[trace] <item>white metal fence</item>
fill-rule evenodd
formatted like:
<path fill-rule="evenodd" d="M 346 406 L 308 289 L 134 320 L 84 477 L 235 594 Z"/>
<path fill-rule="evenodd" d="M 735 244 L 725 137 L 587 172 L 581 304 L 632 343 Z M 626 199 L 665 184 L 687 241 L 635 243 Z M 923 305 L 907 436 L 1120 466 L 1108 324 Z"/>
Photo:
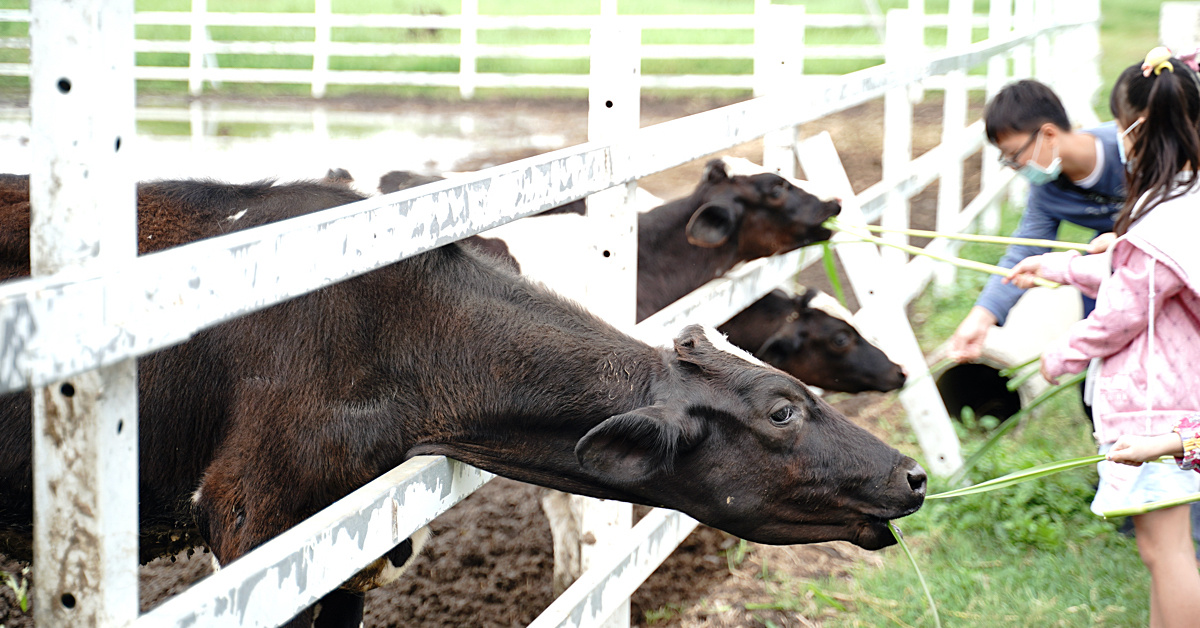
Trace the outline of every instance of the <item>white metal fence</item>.
<path fill-rule="evenodd" d="M 166 53 L 186 58 L 186 65 L 153 65 L 148 60 L 133 69 L 138 80 L 187 81 L 191 94 L 200 95 L 206 84 L 219 85 L 224 82 L 308 84 L 314 97 L 323 97 L 329 85 L 363 86 L 394 85 L 458 88 L 463 98 L 471 98 L 477 88 L 589 88 L 588 70 L 576 72 L 523 73 L 481 69 L 481 61 L 503 59 L 540 60 L 591 59 L 590 47 L 585 41 L 571 44 L 487 43 L 487 34 L 505 31 L 553 31 L 559 33 L 588 33 L 598 18 L 594 15 L 552 15 L 520 16 L 480 14 L 478 0 L 463 0 L 458 14 L 374 14 L 334 12 L 330 0 L 316 0 L 313 12 L 209 12 L 206 0 L 192 0 L 191 11 L 142 11 L 134 14 L 138 26 L 174 26 L 188 29 L 187 39 L 138 38 L 133 44 L 137 53 Z M 697 89 L 744 89 L 761 93 L 762 56 L 764 33 L 780 26 L 771 19 L 770 0 L 755 0 L 752 13 L 689 15 L 622 15 L 623 26 L 636 32 L 643 60 L 703 59 L 753 62 L 754 71 L 693 74 L 642 72 L 642 88 Z M 808 13 L 802 10 L 789 13 L 787 45 L 795 48 L 791 57 L 802 67 L 804 59 L 840 59 L 875 65 L 885 58 L 884 19 L 881 15 Z M 754 42 L 713 44 L 643 43 L 642 32 L 663 30 L 706 31 L 750 35 Z M 444 58 L 458 60 L 457 71 L 408 71 L 352 69 L 356 58 L 387 59 Z M 222 27 L 293 27 L 312 32 L 301 41 L 214 39 L 211 30 Z M 311 66 L 301 68 L 221 67 L 219 55 L 284 56 L 311 58 Z M 410 32 L 444 33 L 455 42 L 419 41 L 392 43 L 353 40 L 355 29 L 390 29 L 400 41 Z M 815 44 L 812 35 L 821 31 L 843 33 L 856 28 L 880 34 L 877 42 L 858 44 Z M 949 15 L 921 12 L 920 27 L 948 28 Z M 28 76 L 27 62 L 0 63 L 0 75 Z M 28 37 L 0 38 L 0 50 L 28 50 Z M 29 11 L 0 10 L 0 22 L 28 22 Z M 987 15 L 971 15 L 971 27 L 987 27 Z M 809 78 L 834 78 L 810 73 Z"/>
<path fill-rule="evenodd" d="M 993 3 L 988 40 L 971 43 L 971 36 L 952 36 L 952 48 L 923 55 L 888 55 L 889 63 L 852 73 L 804 94 L 771 92 L 753 100 L 641 129 L 630 129 L 628 109 L 608 123 L 598 123 L 588 143 L 338 208 L 137 258 L 127 226 L 114 237 L 127 245 L 124 257 L 94 261 L 95 247 L 71 248 L 74 244 L 98 241 L 86 201 L 104 184 L 132 217 L 131 182 L 97 181 L 85 171 L 115 160 L 112 133 L 128 132 L 132 100 L 124 89 L 112 100 L 62 103 L 66 94 L 105 95 L 130 76 L 108 49 L 61 43 L 68 30 L 94 46 L 97 23 L 120 24 L 122 2 L 101 21 L 94 12 L 63 18 L 78 7 L 46 0 L 39 19 L 55 29 L 33 32 L 34 51 L 45 50 L 33 72 L 33 141 L 44 148 L 31 167 L 34 211 L 34 278 L 0 284 L 0 329 L 13 330 L 0 341 L 0 392 L 34 387 L 35 398 L 77 417 L 81 425 L 97 417 L 95 435 L 78 439 L 84 467 L 57 467 L 63 453 L 38 454 L 37 485 L 56 472 L 82 486 L 50 493 L 54 504 L 93 503 L 88 514 L 64 506 L 50 531 L 40 518 L 36 543 L 43 555 L 64 556 L 72 532 L 112 534 L 117 540 L 100 548 L 70 546 L 72 572 L 63 574 L 66 561 L 39 561 L 35 566 L 37 613 L 48 623 L 118 626 L 275 625 L 286 620 L 482 484 L 489 475 L 441 457 L 412 459 L 157 608 L 138 617 L 136 599 L 136 513 L 127 507 L 137 482 L 125 465 L 136 456 L 136 420 L 125 407 L 88 396 L 101 388 L 121 399 L 137 384 L 124 369 L 141 355 L 172 345 L 206 327 L 573 199 L 617 195 L 589 210 L 620 204 L 637 179 L 763 136 L 765 159 L 786 171 L 794 167 L 796 127 L 881 96 L 887 107 L 884 181 L 845 202 L 892 223 L 907 222 L 907 199 L 936 178 L 943 182 L 983 145 L 980 123 L 965 126 L 965 71 L 986 63 L 990 89 L 1011 77 L 1035 74 L 1081 102 L 1099 86 L 1095 72 L 1078 70 L 1095 54 L 1098 2 L 1017 2 L 1015 14 L 1039 19 L 1014 22 L 1009 3 Z M 599 625 L 696 525 L 684 514 L 656 511 L 619 539 L 534 625 Z M 789 278 L 816 256 L 804 250 L 751 263 L 693 293 L 634 327 L 624 326 L 653 345 L 667 343 L 683 322 L 720 323 Z M 911 88 L 934 76 L 944 77 L 947 128 L 942 145 L 911 160 Z M 1012 172 L 1001 172 L 985 149 L 983 190 L 963 209 L 951 181 L 939 209 L 939 230 L 968 230 L 1005 191 Z M 916 259 L 903 265 L 902 281 L 878 292 L 899 306 L 914 297 L 932 276 L 932 265 Z M 945 442 L 945 426 L 934 426 L 932 436 L 920 440 L 934 473 L 954 467 L 958 444 Z M 894 46 L 907 45 L 901 36 L 917 16 L 897 10 L 886 19 Z M 629 95 L 617 83 L 597 82 L 592 99 Z M 415 228 L 436 216 L 467 217 L 438 231 Z M 82 154 L 70 147 L 71 132 L 98 148 Z M 951 0 L 951 15 L 970 16 L 969 0 Z M 631 314 L 632 275 L 623 267 L 625 301 Z M 619 33 L 620 21 L 599 24 L 599 32 Z M 904 364 L 916 378 L 925 371 L 923 362 Z M 1055 58 L 1070 58 L 1071 73 L 1059 71 Z M 630 250 L 626 244 L 604 241 L 603 250 Z M 615 62 L 605 72 L 629 67 Z"/>

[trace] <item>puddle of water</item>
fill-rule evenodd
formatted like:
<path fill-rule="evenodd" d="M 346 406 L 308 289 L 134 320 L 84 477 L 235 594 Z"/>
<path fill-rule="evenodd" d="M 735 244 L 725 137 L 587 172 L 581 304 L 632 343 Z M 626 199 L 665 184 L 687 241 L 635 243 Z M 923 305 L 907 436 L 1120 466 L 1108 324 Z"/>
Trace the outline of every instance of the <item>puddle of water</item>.
<path fill-rule="evenodd" d="M 409 170 L 427 174 L 458 170 L 462 161 L 488 155 L 524 150 L 534 153 L 550 151 L 578 142 L 580 120 L 552 120 L 511 109 L 497 108 L 493 111 L 447 107 L 438 112 L 418 111 L 408 113 L 329 110 L 322 107 L 266 108 L 194 103 L 189 107 L 138 108 L 136 115 L 138 130 L 136 141 L 122 145 L 137 180 L 164 178 L 211 178 L 238 183 L 272 177 L 282 181 L 319 178 L 330 168 L 344 168 L 354 176 L 357 189 L 374 194 L 380 175 L 392 170 Z M 28 174 L 32 160 L 29 109 L 0 106 L 0 173 Z M 581 122 L 586 132 L 586 113 Z"/>

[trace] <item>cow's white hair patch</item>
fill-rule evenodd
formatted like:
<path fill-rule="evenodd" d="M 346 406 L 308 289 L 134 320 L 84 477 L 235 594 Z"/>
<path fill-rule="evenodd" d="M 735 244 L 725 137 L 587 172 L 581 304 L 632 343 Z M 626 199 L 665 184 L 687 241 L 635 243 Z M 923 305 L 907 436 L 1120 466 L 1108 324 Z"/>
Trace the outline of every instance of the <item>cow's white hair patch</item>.
<path fill-rule="evenodd" d="M 729 342 L 726 336 L 713 327 L 706 325 L 702 327 L 705 336 L 709 343 L 713 345 L 716 349 L 729 353 L 746 361 L 761 366 L 768 366 L 745 349 L 744 349 Z"/>
<path fill-rule="evenodd" d="M 248 209 L 244 209 L 236 213 L 227 217 L 225 221 L 234 222 L 238 220 L 243 217 L 247 213 Z"/>
<path fill-rule="evenodd" d="M 810 301 L 809 306 L 814 309 L 820 310 L 834 317 L 845 321 L 853 326 L 853 314 L 832 296 L 822 291 L 810 288 L 806 288 L 805 295 L 810 291 L 815 294 Z"/>

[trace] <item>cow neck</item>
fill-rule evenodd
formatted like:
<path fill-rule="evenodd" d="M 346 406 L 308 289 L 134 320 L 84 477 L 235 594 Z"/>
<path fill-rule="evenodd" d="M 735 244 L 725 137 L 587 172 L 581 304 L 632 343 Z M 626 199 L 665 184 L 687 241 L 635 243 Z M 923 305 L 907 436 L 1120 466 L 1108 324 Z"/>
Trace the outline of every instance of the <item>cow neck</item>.
<path fill-rule="evenodd" d="M 703 203 L 707 185 L 701 185 L 692 196 L 672 201 L 640 215 L 638 230 L 639 245 L 638 266 L 638 322 L 727 271 L 736 264 L 737 247 L 735 238 L 716 248 L 704 248 L 692 244 L 687 240 L 686 229 L 693 214 Z"/>
<path fill-rule="evenodd" d="M 435 361 L 438 381 L 426 385 L 444 391 L 427 411 L 442 425 L 437 431 L 421 430 L 406 455 L 442 454 L 513 479 L 579 492 L 590 487 L 574 455 L 574 446 L 590 429 L 610 417 L 651 403 L 651 390 L 667 376 L 667 352 L 632 339 L 581 308 L 521 278 L 498 272 L 478 282 L 468 298 L 447 305 L 459 320 L 470 320 L 471 333 L 441 335 L 447 344 L 430 348 L 429 355 L 471 356 L 469 360 Z"/>

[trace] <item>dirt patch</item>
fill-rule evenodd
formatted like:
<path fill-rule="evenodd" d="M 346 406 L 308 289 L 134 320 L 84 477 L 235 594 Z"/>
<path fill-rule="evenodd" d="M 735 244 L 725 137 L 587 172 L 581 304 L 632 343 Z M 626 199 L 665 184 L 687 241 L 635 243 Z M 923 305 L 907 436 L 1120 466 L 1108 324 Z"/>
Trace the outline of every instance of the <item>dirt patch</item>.
<path fill-rule="evenodd" d="M 366 626 L 476 626 L 480 628 L 527 625 L 552 601 L 551 580 L 553 560 L 549 527 L 540 509 L 540 488 L 501 478 L 493 481 L 432 523 L 433 538 L 408 575 L 391 586 L 368 593 Z M 701 525 L 633 595 L 633 625 L 716 627 L 773 625 L 791 627 L 818 626 L 831 610 L 804 582 L 817 577 L 847 577 L 849 567 L 863 562 L 877 564 L 880 556 L 845 543 L 776 547 L 745 543 L 720 531 Z M 857 193 L 881 179 L 882 104 L 875 101 L 805 126 L 802 135 L 829 130 Z M 479 103 L 404 102 L 405 110 L 486 107 L 495 116 L 498 108 L 509 108 L 513 115 L 538 116 L 564 133 L 569 145 L 586 140 L 586 104 L 574 102 L 538 101 L 496 101 Z M 140 570 L 140 597 L 143 610 L 151 608 L 212 572 L 209 554 L 198 551 L 152 562 Z M 892 394 L 839 395 L 833 402 L 843 413 L 884 440 L 895 440 L 896 430 L 905 430 L 902 410 Z M 644 178 L 639 184 L 662 198 L 675 198 L 691 192 L 702 173 L 708 156 Z M 710 109 L 728 103 L 699 99 L 643 102 L 643 124 L 649 125 Z M 927 102 L 915 107 L 914 153 L 919 154 L 940 142 L 941 103 Z M 0 624 L 13 628 L 33 625 L 30 616 L 19 609 L 15 592 L 0 584 Z M 913 226 L 932 228 L 937 193 L 935 187 L 918 194 L 912 201 Z M 524 152 L 477 154 L 457 165 L 458 170 L 473 170 L 530 156 Z M 723 152 L 761 162 L 761 142 L 756 140 Z M 823 268 L 813 267 L 801 274 L 801 283 L 829 290 Z M 970 198 L 979 189 L 978 158 L 968 163 L 964 195 Z M 328 102 L 330 107 L 396 108 L 399 104 L 384 101 Z M 0 570 L 18 574 L 23 566 L 0 556 Z M 790 601 L 787 608 L 775 608 L 780 594 Z M 359 187 L 370 190 L 373 181 Z"/>

